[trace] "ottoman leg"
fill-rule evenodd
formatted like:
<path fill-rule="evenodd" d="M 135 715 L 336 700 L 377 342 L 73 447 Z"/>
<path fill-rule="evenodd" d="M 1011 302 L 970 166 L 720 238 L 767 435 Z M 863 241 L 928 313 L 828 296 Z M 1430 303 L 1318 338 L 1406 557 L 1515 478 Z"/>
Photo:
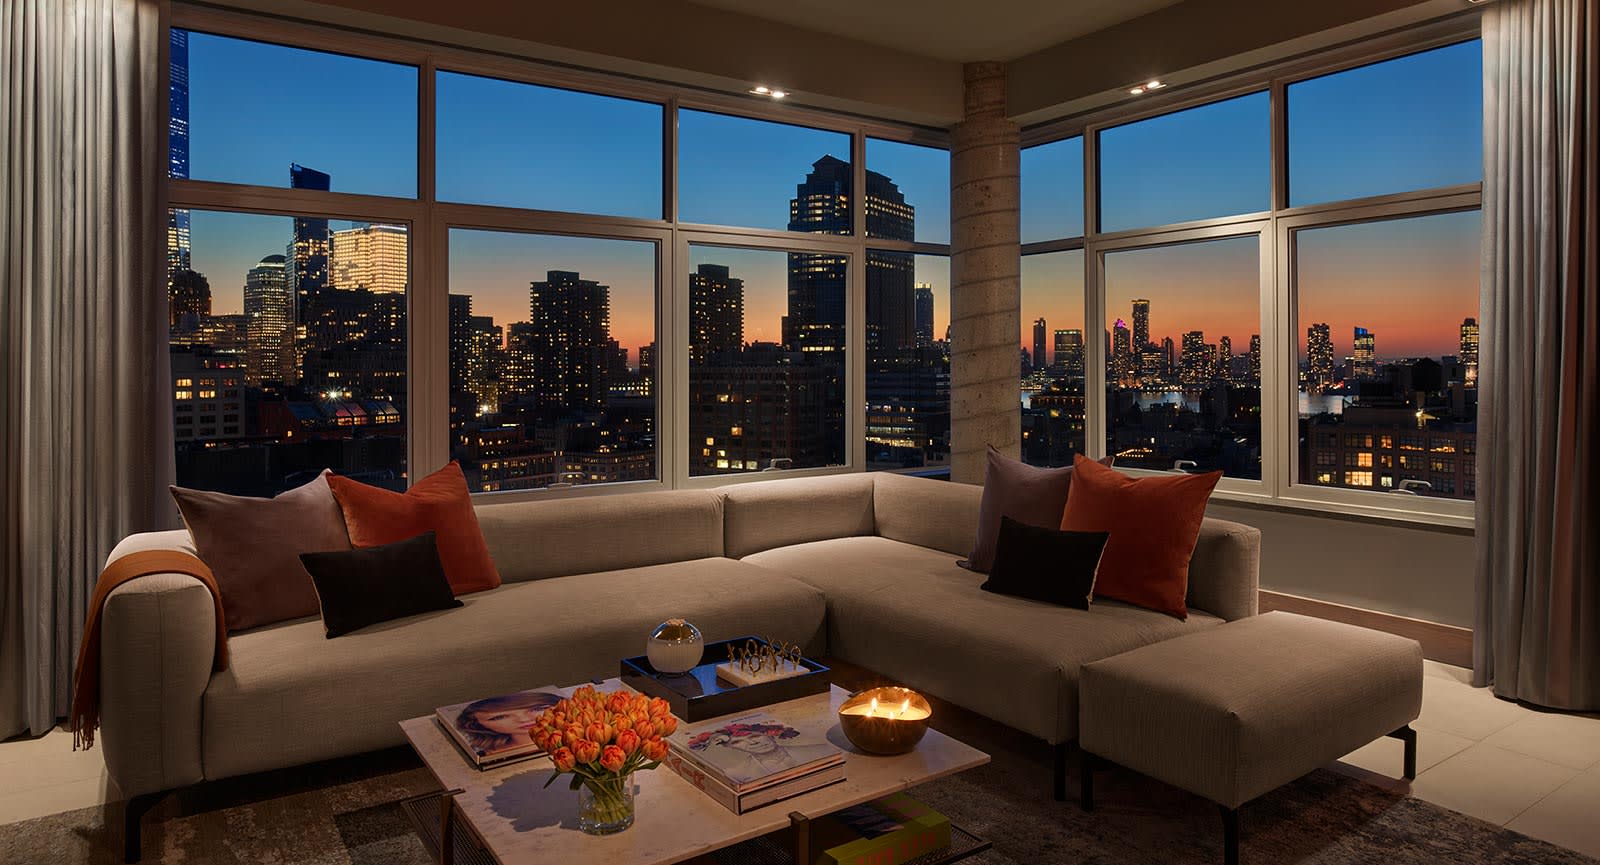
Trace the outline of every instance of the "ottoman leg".
<path fill-rule="evenodd" d="M 1403 776 L 1406 780 L 1415 780 L 1416 773 L 1417 732 L 1407 724 L 1387 735 L 1399 739 L 1404 743 L 1404 753 Z"/>
<path fill-rule="evenodd" d="M 1223 823 L 1224 835 L 1224 865 L 1238 865 L 1239 859 L 1239 831 L 1238 810 L 1223 806 L 1219 806 Z"/>
<path fill-rule="evenodd" d="M 1082 810 L 1089 812 L 1094 810 L 1094 796 L 1093 783 L 1097 759 L 1092 753 L 1080 750 L 1080 764 L 1079 768 L 1080 782 L 1080 806 Z"/>
<path fill-rule="evenodd" d="M 1054 745 L 1053 762 L 1053 794 L 1054 800 L 1060 802 L 1066 800 L 1066 775 L 1067 755 L 1070 745 L 1064 742 Z"/>

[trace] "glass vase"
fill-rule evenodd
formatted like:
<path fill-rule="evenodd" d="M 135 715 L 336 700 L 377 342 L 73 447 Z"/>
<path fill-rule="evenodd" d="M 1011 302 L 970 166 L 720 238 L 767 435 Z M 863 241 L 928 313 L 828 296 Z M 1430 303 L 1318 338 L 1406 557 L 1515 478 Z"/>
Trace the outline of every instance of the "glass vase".
<path fill-rule="evenodd" d="M 630 776 L 593 780 L 586 780 L 579 789 L 579 827 L 583 832 L 594 835 L 608 835 L 623 831 L 633 824 L 635 816 L 634 792 Z"/>

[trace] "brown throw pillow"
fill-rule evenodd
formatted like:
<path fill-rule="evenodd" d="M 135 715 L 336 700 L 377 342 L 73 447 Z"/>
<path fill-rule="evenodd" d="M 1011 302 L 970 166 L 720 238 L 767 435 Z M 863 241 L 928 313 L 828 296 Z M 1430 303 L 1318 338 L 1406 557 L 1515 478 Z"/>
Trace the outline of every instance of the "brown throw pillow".
<path fill-rule="evenodd" d="M 988 452 L 977 534 L 972 552 L 962 566 L 978 572 L 988 573 L 993 566 L 1002 517 L 1008 517 L 1023 525 L 1059 529 L 1073 476 L 1074 467 L 1045 468 L 1032 466 L 1005 456 L 990 445 Z M 1100 461 L 1102 465 L 1111 466 L 1112 456 Z"/>
<path fill-rule="evenodd" d="M 310 576 L 298 557 L 302 553 L 352 549 L 340 508 L 333 495 L 324 472 L 311 482 L 268 499 L 227 495 L 217 492 L 170 487 L 200 557 L 213 572 L 221 597 L 229 632 L 318 614 L 318 596 Z"/>

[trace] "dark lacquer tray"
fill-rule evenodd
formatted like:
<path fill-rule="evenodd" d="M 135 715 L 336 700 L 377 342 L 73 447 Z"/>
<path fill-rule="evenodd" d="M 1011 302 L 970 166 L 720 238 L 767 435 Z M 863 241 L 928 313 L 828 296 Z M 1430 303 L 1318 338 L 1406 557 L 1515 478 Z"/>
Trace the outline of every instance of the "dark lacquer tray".
<path fill-rule="evenodd" d="M 656 671 L 645 656 L 622 659 L 620 676 L 623 683 L 643 693 L 667 700 L 676 716 L 690 723 L 813 695 L 827 693 L 829 686 L 827 674 L 830 668 L 804 657 L 800 662 L 809 672 L 779 680 L 743 687 L 720 681 L 716 674 L 716 666 L 730 661 L 730 649 L 753 641 L 761 645 L 766 642 L 757 637 L 743 637 L 705 644 L 701 665 L 685 673 L 671 674 Z"/>

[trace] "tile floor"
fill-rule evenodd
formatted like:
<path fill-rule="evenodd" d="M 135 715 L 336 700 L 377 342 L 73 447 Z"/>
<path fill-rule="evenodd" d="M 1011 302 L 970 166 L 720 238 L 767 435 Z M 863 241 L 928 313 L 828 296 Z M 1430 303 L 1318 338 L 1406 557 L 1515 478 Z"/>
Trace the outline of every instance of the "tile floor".
<path fill-rule="evenodd" d="M 1575 715 L 1540 712 L 1494 698 L 1487 690 L 1470 688 L 1467 670 L 1427 661 L 1422 715 L 1414 725 L 1419 734 L 1418 775 L 1410 791 L 1420 798 L 1600 858 L 1600 723 L 1600 715 Z M 73 753 L 70 734 L 58 730 L 38 739 L 0 743 L 0 824 L 101 804 L 119 798 L 97 750 Z M 1402 744 L 1396 739 L 1380 739 L 1344 757 L 1334 768 L 1383 785 L 1405 789 L 1401 779 Z"/>

